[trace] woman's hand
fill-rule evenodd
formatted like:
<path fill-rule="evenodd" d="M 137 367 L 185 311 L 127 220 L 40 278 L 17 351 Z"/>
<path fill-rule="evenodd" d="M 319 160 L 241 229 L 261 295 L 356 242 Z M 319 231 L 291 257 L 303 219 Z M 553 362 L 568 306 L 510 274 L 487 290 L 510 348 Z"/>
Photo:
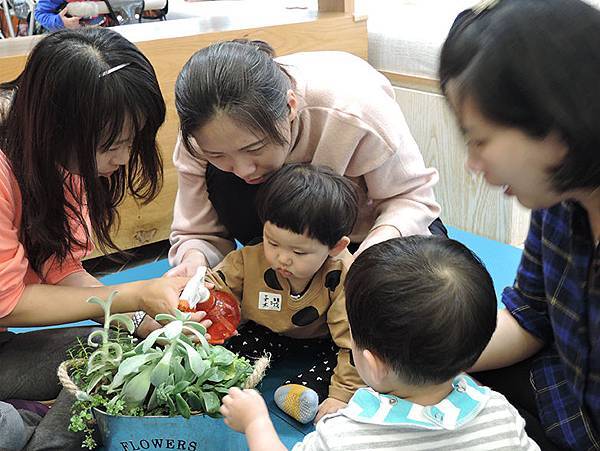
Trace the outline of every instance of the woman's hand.
<path fill-rule="evenodd" d="M 182 262 L 178 265 L 169 270 L 165 275 L 168 277 L 191 277 L 195 274 L 198 267 L 201 266 L 208 266 L 208 262 L 206 258 L 203 253 L 195 249 L 190 249 L 184 256 Z"/>
<path fill-rule="evenodd" d="M 152 318 L 161 313 L 173 313 L 177 308 L 179 301 L 179 297 L 183 289 L 190 278 L 188 277 L 163 277 L 142 282 L 138 296 L 138 310 L 143 310 Z"/>
<path fill-rule="evenodd" d="M 354 254 L 355 258 L 359 256 L 363 251 L 369 247 L 384 241 L 402 236 L 399 231 L 396 227 L 388 225 L 382 225 L 372 230 L 365 239 Z"/>

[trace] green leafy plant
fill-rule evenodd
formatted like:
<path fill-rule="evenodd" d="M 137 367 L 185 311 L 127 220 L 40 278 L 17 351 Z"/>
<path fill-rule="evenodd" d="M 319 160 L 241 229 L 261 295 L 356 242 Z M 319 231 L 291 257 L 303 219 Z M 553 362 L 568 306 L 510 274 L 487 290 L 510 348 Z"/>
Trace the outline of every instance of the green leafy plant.
<path fill-rule="evenodd" d="M 70 354 L 70 380 L 78 387 L 69 429 L 74 432 L 85 431 L 84 446 L 93 449 L 96 445 L 92 435 L 94 428 L 93 407 L 114 415 L 149 416 L 154 415 L 181 416 L 188 418 L 193 414 L 202 413 L 218 417 L 222 398 L 232 386 L 242 386 L 253 371 L 252 365 L 245 359 L 220 346 L 210 345 L 205 338 L 206 330 L 204 326 L 190 320 L 191 314 L 175 311 L 175 315 L 165 314 L 157 315 L 155 319 L 165 325 L 149 334 L 144 340 L 137 342 L 132 335 L 134 327 L 130 317 L 122 314 L 109 314 L 115 291 L 105 300 L 95 297 L 90 298 L 87 302 L 99 304 L 104 310 L 104 328 L 90 334 L 86 344 L 80 343 Z"/>

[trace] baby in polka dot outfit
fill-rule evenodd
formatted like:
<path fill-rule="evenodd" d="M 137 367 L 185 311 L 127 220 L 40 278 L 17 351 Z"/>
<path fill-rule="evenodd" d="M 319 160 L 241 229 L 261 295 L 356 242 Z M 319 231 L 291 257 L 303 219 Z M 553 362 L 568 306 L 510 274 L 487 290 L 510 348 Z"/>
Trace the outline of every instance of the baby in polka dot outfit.
<path fill-rule="evenodd" d="M 273 360 L 307 351 L 313 359 L 304 371 L 276 391 L 275 400 L 278 406 L 297 420 L 306 423 L 344 407 L 357 389 L 364 385 L 351 360 L 349 327 L 345 308 L 344 279 L 353 259 L 347 248 L 358 210 L 358 194 L 353 182 L 327 168 L 304 164 L 287 164 L 274 173 L 260 189 L 257 199 L 257 207 L 263 226 L 263 240 L 260 244 L 246 246 L 227 255 L 224 260 L 207 274 L 207 281 L 214 283 L 217 289 L 228 291 L 239 300 L 244 324 L 237 335 L 226 342 L 224 346 L 241 355 L 253 358 L 269 352 Z"/>

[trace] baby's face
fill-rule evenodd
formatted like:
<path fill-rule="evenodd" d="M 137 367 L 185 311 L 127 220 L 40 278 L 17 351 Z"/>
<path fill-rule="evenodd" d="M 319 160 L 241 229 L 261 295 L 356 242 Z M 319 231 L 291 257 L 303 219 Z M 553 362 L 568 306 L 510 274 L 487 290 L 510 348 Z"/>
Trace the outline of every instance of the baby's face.
<path fill-rule="evenodd" d="M 329 255 L 330 250 L 327 246 L 316 240 L 305 235 L 301 235 L 279 227 L 267 221 L 264 226 L 263 231 L 263 243 L 265 256 L 271 268 L 276 271 L 278 275 L 291 281 L 303 281 L 310 280 L 323 264 Z"/>

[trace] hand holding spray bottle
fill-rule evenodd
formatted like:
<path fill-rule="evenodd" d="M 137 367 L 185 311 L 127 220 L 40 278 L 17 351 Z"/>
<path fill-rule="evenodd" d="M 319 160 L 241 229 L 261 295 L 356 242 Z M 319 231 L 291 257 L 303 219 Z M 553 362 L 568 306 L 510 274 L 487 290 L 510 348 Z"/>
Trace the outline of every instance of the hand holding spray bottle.
<path fill-rule="evenodd" d="M 211 337 L 209 341 L 212 344 L 222 344 L 227 339 L 235 334 L 241 320 L 241 314 L 239 304 L 237 300 L 227 292 L 212 289 L 208 289 L 205 285 L 205 279 L 207 268 L 204 266 L 200 266 L 193 277 L 187 283 L 180 297 L 178 308 L 180 311 L 187 312 L 205 311 L 207 315 L 206 318 L 211 320 L 213 324 L 207 330 Z"/>

